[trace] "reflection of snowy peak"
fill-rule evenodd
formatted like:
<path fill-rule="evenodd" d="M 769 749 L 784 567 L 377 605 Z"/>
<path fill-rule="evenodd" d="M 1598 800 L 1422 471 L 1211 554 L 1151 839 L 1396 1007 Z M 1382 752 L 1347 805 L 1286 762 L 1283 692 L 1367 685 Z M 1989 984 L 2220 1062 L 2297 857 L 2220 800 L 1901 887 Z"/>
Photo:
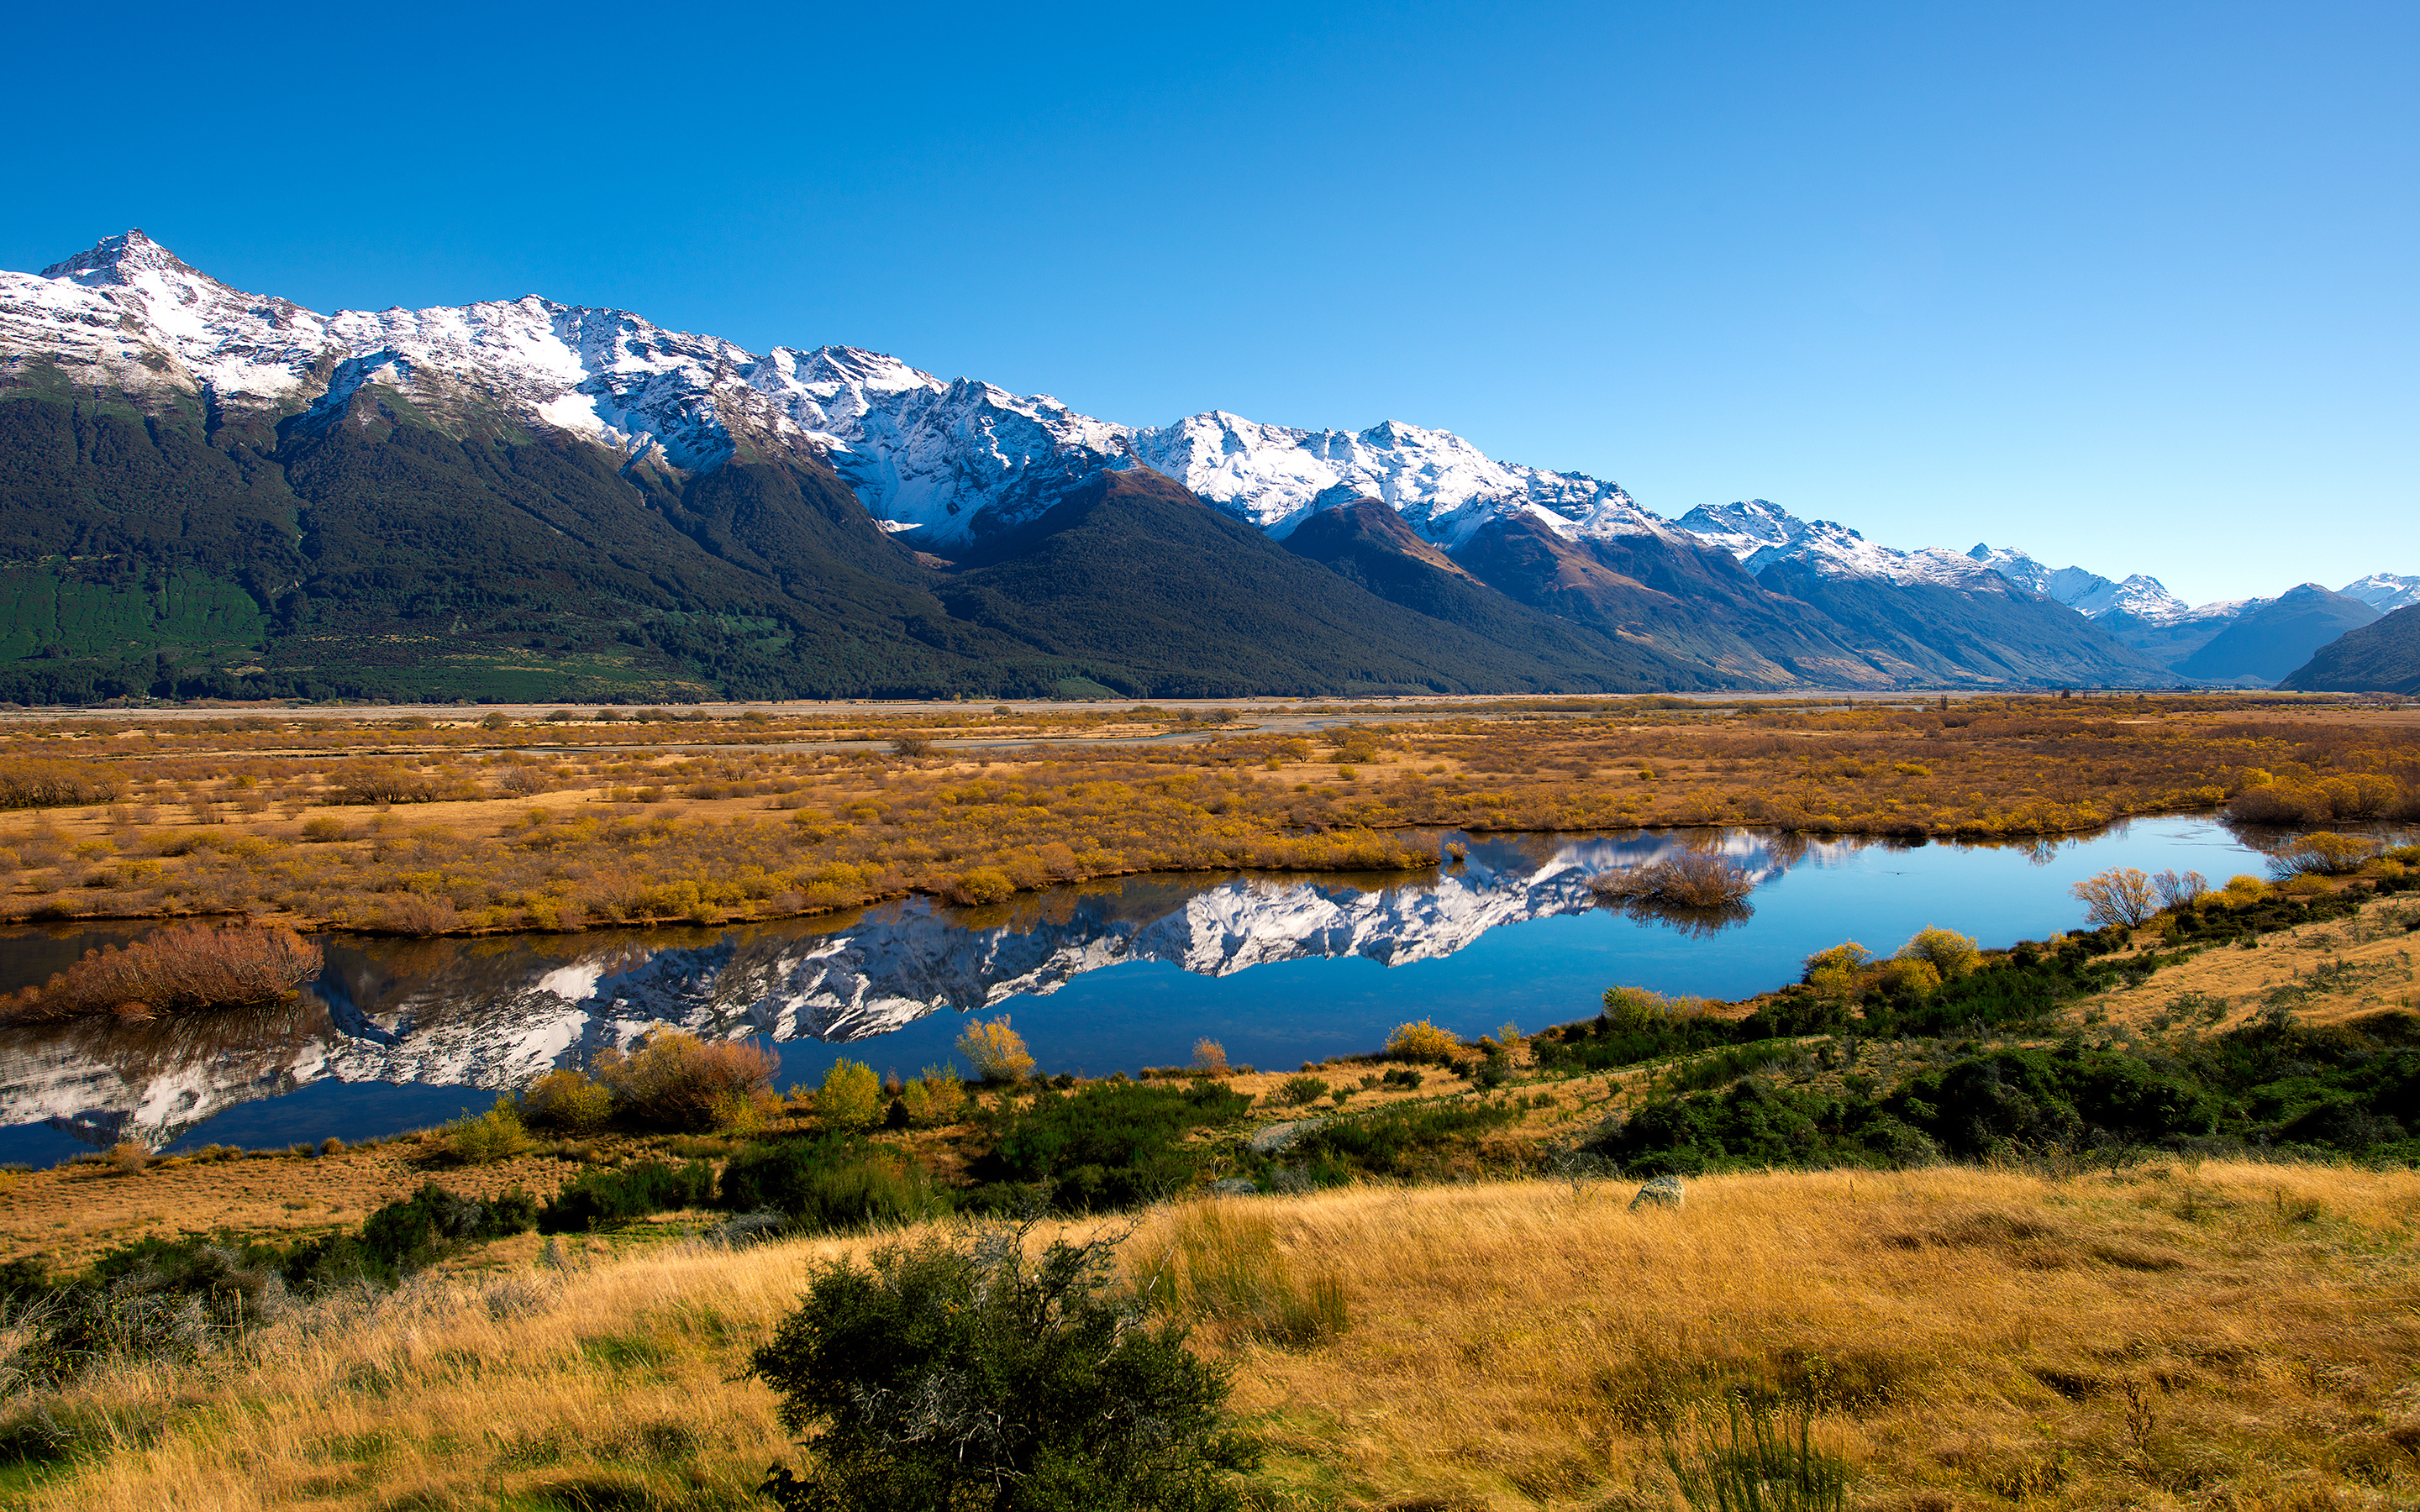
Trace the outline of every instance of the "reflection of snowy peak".
<path fill-rule="evenodd" d="M 1468 863 L 1419 883 L 1374 888 L 1246 878 L 1211 886 L 1137 883 L 1112 906 L 1086 898 L 1066 918 L 975 927 L 917 902 L 876 908 L 845 928 L 728 932 L 670 948 L 637 935 L 600 944 L 546 937 L 504 952 L 462 942 L 335 943 L 315 995 L 264 1016 L 18 1032 L 0 1041 L 0 1111 L 8 1124 L 45 1120 L 103 1145 L 126 1136 L 163 1145 L 226 1107 L 324 1079 L 510 1088 L 669 1025 L 706 1038 L 869 1040 L 937 1011 L 972 1012 L 1021 995 L 1048 995 L 1088 972 L 1150 961 L 1221 977 L 1280 962 L 1360 957 L 1393 966 L 1452 955 L 1495 928 L 1591 908 L 1590 877 L 1668 856 L 1680 842 L 1649 835 L 1528 846 L 1508 841 L 1475 844 Z M 1733 835 L 1726 851 L 1761 882 L 1786 864 L 1755 837 Z M 1164 910 L 1135 907 L 1157 890 L 1168 895 Z"/>

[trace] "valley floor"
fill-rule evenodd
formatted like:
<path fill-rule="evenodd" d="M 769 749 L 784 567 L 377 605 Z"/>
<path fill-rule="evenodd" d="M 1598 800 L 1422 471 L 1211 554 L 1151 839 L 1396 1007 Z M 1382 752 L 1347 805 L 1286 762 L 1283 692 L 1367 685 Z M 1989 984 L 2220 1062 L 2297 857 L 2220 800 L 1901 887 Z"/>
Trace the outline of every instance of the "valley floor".
<path fill-rule="evenodd" d="M 1542 700 L 1465 704 L 911 710 L 802 704 L 725 717 L 564 714 L 536 721 L 277 712 L 209 720 L 137 716 L 13 720 L 0 726 L 0 918 L 50 921 L 244 914 L 320 927 L 419 935 L 772 918 L 826 912 L 910 893 L 983 905 L 1071 881 L 1151 872 L 1415 870 L 1436 863 L 1440 830 L 1504 832 L 1746 825 L 1805 834 L 1992 841 L 2085 831 L 2136 814 L 2219 810 L 2266 824 L 2359 824 L 2420 817 L 2420 731 L 2400 709 L 2259 696 L 2106 700 Z"/>

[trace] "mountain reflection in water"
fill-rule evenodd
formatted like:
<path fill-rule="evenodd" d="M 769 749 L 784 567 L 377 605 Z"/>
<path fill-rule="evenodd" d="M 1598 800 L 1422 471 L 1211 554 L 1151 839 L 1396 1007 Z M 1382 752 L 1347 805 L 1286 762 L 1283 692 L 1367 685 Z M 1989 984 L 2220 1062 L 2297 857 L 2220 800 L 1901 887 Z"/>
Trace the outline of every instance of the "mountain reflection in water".
<path fill-rule="evenodd" d="M 263 1009 L 129 1024 L 97 1022 L 0 1032 L 0 1127 L 42 1123 L 92 1146 L 133 1138 L 159 1148 L 229 1107 L 331 1082 L 516 1088 L 554 1067 L 582 1064 L 667 1025 L 705 1037 L 848 1042 L 888 1034 L 943 1010 L 967 1014 L 1026 995 L 1049 995 L 1094 971 L 1145 962 L 1212 979 L 1283 963 L 1357 958 L 1389 966 L 1450 957 L 1497 928 L 1596 908 L 1590 879 L 1694 847 L 1715 849 L 1762 885 L 1801 865 L 1831 866 L 1891 842 L 1738 831 L 1445 838 L 1466 848 L 1467 860 L 1420 874 L 1144 877 L 1064 887 L 979 910 L 906 900 L 839 917 L 741 927 L 411 941 L 330 934 L 325 973 L 296 1001 Z M 90 945 L 140 933 L 123 925 L 80 932 L 19 933 L 0 954 L 0 990 L 40 980 Z M 1281 971 L 1263 1014 L 1316 1016 L 1318 990 Z M 1649 918 L 1689 935 L 1715 933 L 1735 917 Z M 2062 845 L 2016 846 L 2045 861 Z"/>

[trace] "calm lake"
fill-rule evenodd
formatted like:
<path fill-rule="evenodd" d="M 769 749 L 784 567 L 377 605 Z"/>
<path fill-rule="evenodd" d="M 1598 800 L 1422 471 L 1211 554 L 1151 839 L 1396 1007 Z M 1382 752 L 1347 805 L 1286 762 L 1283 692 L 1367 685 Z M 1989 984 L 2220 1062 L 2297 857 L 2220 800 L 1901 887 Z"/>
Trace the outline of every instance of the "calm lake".
<path fill-rule="evenodd" d="M 332 1134 L 350 1140 L 434 1123 L 666 1024 L 707 1037 L 768 1037 L 782 1055 L 782 1084 L 815 1082 L 840 1055 L 908 1074 L 947 1058 L 970 1014 L 1008 1013 L 1045 1071 L 1099 1074 L 1187 1061 L 1199 1036 L 1220 1041 L 1232 1061 L 1271 1069 L 1378 1046 L 1395 1024 L 1426 1016 L 1467 1036 L 1512 1023 L 1526 1030 L 1589 1015 L 1610 984 L 1732 999 L 1793 980 L 1804 956 L 1850 937 L 1886 953 L 1927 924 L 1953 928 L 1995 948 L 2081 925 L 2071 884 L 2109 866 L 2200 871 L 2215 884 L 2264 864 L 2247 837 L 2211 818 L 2141 820 L 2092 835 L 1996 846 L 1812 839 L 1753 830 L 1454 837 L 1468 858 L 1433 872 L 1379 876 L 1187 875 L 1067 887 L 983 910 L 906 901 L 824 918 L 736 928 L 629 930 L 473 940 L 326 936 L 327 970 L 298 1001 L 274 1008 L 133 1025 L 98 1023 L 0 1032 L 0 1161 L 47 1165 L 128 1138 L 174 1150 L 211 1143 L 276 1147 Z M 1758 879 L 1748 917 L 1724 926 L 1635 916 L 1595 904 L 1590 878 L 1712 842 Z M 142 925 L 0 933 L 0 990 L 39 982 L 94 945 L 138 937 Z"/>

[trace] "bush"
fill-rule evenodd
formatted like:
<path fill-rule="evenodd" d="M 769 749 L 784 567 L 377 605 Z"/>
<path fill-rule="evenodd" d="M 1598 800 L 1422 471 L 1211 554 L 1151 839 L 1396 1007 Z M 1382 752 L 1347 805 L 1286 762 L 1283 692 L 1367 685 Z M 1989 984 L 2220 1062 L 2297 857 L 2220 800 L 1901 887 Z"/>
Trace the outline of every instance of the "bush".
<path fill-rule="evenodd" d="M 452 1156 L 465 1165 L 487 1165 L 522 1155 L 530 1145 L 527 1132 L 512 1103 L 502 1095 L 485 1114 L 473 1116 L 467 1114 L 446 1127 L 446 1144 Z"/>
<path fill-rule="evenodd" d="M 1315 1129 L 1294 1146 L 1291 1153 L 1311 1163 L 1315 1180 L 1340 1182 L 1356 1174 L 1408 1179 L 1438 1175 L 1452 1163 L 1454 1154 L 1470 1149 L 1481 1136 L 1518 1119 L 1517 1110 L 1466 1103 L 1387 1108 L 1365 1116 L 1332 1120 Z"/>
<path fill-rule="evenodd" d="M 1385 1047 L 1385 1054 L 1389 1058 L 1409 1062 L 1438 1065 L 1448 1065 L 1460 1056 L 1463 1046 L 1458 1037 L 1425 1018 L 1418 1022 L 1400 1025 L 1390 1034 Z"/>
<path fill-rule="evenodd" d="M 2304 835 L 2281 847 L 2272 856 L 2270 865 L 2273 875 L 2280 880 L 2301 875 L 2340 875 L 2356 872 L 2378 852 L 2381 843 L 2371 839 L 2323 831 Z"/>
<path fill-rule="evenodd" d="M 663 1211 L 710 1206 L 715 1194 L 711 1167 L 701 1160 L 676 1166 L 665 1162 L 638 1163 L 616 1170 L 590 1170 L 567 1185 L 535 1215 L 540 1233 L 586 1232 Z"/>
<path fill-rule="evenodd" d="M 1644 901 L 1684 909 L 1720 910 L 1742 903 L 1754 889 L 1754 881 L 1745 870 L 1718 855 L 1688 849 L 1664 860 L 1591 879 L 1590 888 L 1599 898 Z"/>
<path fill-rule="evenodd" d="M 359 1242 L 371 1270 L 391 1276 L 422 1269 L 465 1246 L 527 1231 L 538 1218 L 536 1204 L 517 1189 L 489 1201 L 463 1198 L 432 1182 L 424 1184 L 412 1197 L 377 1210 L 365 1221 Z"/>
<path fill-rule="evenodd" d="M 1274 1100 L 1294 1106 L 1300 1106 L 1314 1102 L 1328 1091 L 1329 1084 L 1322 1078 L 1307 1075 L 1295 1075 L 1282 1084 Z"/>
<path fill-rule="evenodd" d="M 316 843 L 326 843 L 344 840 L 349 832 L 343 822 L 332 816 L 320 815 L 305 821 L 302 826 L 301 835 L 304 841 Z"/>
<path fill-rule="evenodd" d="M 779 1211 L 803 1233 L 852 1231 L 877 1225 L 913 1223 L 947 1214 L 954 1206 L 948 1193 L 936 1185 L 927 1171 L 900 1151 L 856 1139 L 827 1138 L 752 1147 L 729 1162 L 721 1180 L 720 1206 L 735 1211 Z"/>
<path fill-rule="evenodd" d="M 1938 982 L 1953 981 L 1969 974 L 1977 968 L 1981 959 L 1979 948 L 1974 939 L 1945 929 L 1927 927 L 1910 939 L 1896 955 L 1899 961 L 1911 963 L 1921 962 L 1931 968 Z"/>
<path fill-rule="evenodd" d="M 868 1065 L 841 1058 L 830 1068 L 815 1096 L 816 1115 L 827 1129 L 838 1132 L 854 1132 L 870 1128 L 881 1119 L 883 1110 L 880 1080 Z"/>
<path fill-rule="evenodd" d="M 1221 1083 L 1197 1083 L 1187 1088 L 1109 1081 L 1089 1085 L 1070 1095 L 1044 1092 L 1010 1124 L 994 1149 L 973 1164 L 972 1172 L 981 1182 L 1044 1184 L 1054 1207 L 1078 1211 L 1126 1207 L 1156 1199 L 1192 1185 L 1207 1150 L 1186 1140 L 1193 1130 L 1232 1121 L 1248 1110 L 1252 1099 Z"/>
<path fill-rule="evenodd" d="M 2071 895 L 2087 904 L 2087 919 L 2098 927 L 2138 927 L 2149 918 L 2152 911 L 2152 895 L 2149 876 L 2137 868 L 2111 868 L 2071 887 Z"/>
<path fill-rule="evenodd" d="M 0 1022 L 38 1022 L 103 1012 L 142 1019 L 154 1013 L 239 1006 L 285 998 L 321 971 L 320 947 L 284 926 L 183 923 L 165 926 L 125 947 L 94 949 L 38 988 L 27 988 L 0 1002 Z"/>
<path fill-rule="evenodd" d="M 1217 1041 L 1204 1037 L 1196 1040 L 1189 1068 L 1193 1074 L 1218 1076 L 1230 1074 L 1229 1061 L 1222 1045 Z"/>
<path fill-rule="evenodd" d="M 683 1132 L 705 1132 L 727 1121 L 736 1104 L 744 1104 L 768 1085 L 779 1063 L 774 1053 L 744 1041 L 705 1041 L 679 1030 L 659 1029 L 649 1034 L 634 1054 L 626 1057 L 610 1049 L 597 1058 L 597 1074 L 613 1092 L 617 1112 L 644 1124 Z"/>
<path fill-rule="evenodd" d="M 1228 1473 L 1252 1468 L 1253 1448 L 1228 1425 L 1226 1373 L 1187 1351 L 1181 1324 L 1151 1322 L 1134 1294 L 1120 1283 L 1110 1244 L 1057 1242 L 1029 1263 L 1022 1231 L 878 1250 L 866 1269 L 844 1259 L 814 1273 L 805 1301 L 753 1356 L 753 1372 L 782 1396 L 778 1418 L 793 1433 L 814 1432 L 805 1474 L 777 1464 L 764 1489 L 781 1507 L 832 1512 L 989 1508 L 1025 1512 L 1119 1508 L 1221 1512 L 1241 1505 Z"/>
<path fill-rule="evenodd" d="M 991 1083 L 1016 1082 L 1031 1074 L 1036 1064 L 1021 1038 L 1013 1031 L 1007 1014 L 996 1021 L 972 1023 L 958 1037 L 955 1047 L 958 1053 L 968 1058 L 979 1078 Z"/>
<path fill-rule="evenodd" d="M 905 1086 L 899 1097 L 913 1124 L 923 1126 L 944 1126 L 956 1121 L 964 1113 L 968 1097 L 954 1065 L 926 1067 L 919 1079 Z"/>
<path fill-rule="evenodd" d="M 577 1134 L 594 1134 L 610 1122 L 613 1102 L 612 1089 L 574 1069 L 559 1069 L 548 1073 L 522 1092 L 519 1101 L 520 1113 L 525 1124 Z"/>

